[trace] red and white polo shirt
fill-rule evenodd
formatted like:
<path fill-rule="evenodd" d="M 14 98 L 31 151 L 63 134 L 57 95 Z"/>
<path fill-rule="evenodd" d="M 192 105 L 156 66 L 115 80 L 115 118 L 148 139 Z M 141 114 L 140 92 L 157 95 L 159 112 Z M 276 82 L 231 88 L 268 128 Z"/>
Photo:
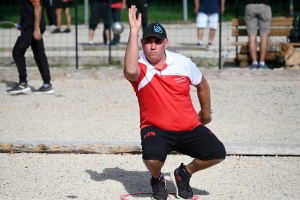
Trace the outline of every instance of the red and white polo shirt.
<path fill-rule="evenodd" d="M 140 127 L 141 129 L 147 126 L 155 126 L 164 130 L 181 131 L 186 130 L 190 130 L 201 124 L 198 120 L 198 115 L 192 104 L 190 93 L 190 85 L 198 85 L 201 81 L 202 77 L 202 73 L 190 59 L 180 54 L 165 50 L 166 56 L 166 62 L 162 69 L 157 69 L 148 62 L 143 53 L 138 62 L 138 65 L 140 69 L 140 75 L 136 82 L 131 82 L 138 99 L 140 110 Z"/>

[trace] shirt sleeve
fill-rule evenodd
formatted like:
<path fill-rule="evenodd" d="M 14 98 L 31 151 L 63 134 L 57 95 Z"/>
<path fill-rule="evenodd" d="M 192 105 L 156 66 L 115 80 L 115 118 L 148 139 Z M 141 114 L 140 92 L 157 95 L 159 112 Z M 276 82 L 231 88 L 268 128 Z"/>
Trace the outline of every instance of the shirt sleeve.
<path fill-rule="evenodd" d="M 201 82 L 202 78 L 202 73 L 197 67 L 195 63 L 189 58 L 188 59 L 189 72 L 189 76 L 191 84 L 192 85 L 197 85 Z"/>

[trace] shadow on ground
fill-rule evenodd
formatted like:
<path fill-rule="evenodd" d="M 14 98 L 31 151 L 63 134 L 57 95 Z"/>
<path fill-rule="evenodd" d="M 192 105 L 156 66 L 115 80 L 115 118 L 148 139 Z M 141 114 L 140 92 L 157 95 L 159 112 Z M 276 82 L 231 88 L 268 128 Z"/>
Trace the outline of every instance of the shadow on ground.
<path fill-rule="evenodd" d="M 101 182 L 107 180 L 114 180 L 119 182 L 123 184 L 124 187 L 128 193 L 147 192 L 151 192 L 150 181 L 150 177 L 149 172 L 145 171 L 127 171 L 117 167 L 115 168 L 108 168 L 104 169 L 102 173 L 100 173 L 96 171 L 91 170 L 87 170 L 84 172 L 87 172 L 92 180 Z M 209 192 L 195 188 L 193 188 L 193 191 L 195 195 L 209 195 Z M 167 191 L 170 192 L 176 192 L 175 187 L 171 181 L 167 181 Z M 145 197 L 145 195 L 140 194 L 142 195 L 133 195 L 136 197 Z M 165 177 L 167 176 L 166 174 Z"/>

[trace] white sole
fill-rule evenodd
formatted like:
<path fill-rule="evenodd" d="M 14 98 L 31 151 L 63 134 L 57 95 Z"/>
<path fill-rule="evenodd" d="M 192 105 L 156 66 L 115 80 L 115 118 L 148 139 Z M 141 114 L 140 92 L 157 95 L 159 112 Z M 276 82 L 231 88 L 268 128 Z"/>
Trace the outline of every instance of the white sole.
<path fill-rule="evenodd" d="M 26 93 L 31 91 L 31 88 L 29 87 L 22 90 L 16 91 L 10 91 L 7 93 L 12 94 L 19 94 Z"/>

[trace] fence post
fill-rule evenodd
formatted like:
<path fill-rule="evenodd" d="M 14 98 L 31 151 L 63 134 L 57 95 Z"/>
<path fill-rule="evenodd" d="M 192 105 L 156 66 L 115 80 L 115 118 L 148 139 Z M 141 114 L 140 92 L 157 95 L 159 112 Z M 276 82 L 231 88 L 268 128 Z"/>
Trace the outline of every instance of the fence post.
<path fill-rule="evenodd" d="M 293 4 L 293 0 L 290 0 L 290 14 L 292 17 L 294 13 L 293 12 L 294 8 Z"/>
<path fill-rule="evenodd" d="M 75 58 L 76 56 L 76 69 L 78 69 L 78 0 L 75 0 L 75 45 L 76 49 L 75 50 L 76 54 Z"/>
<path fill-rule="evenodd" d="M 187 4 L 187 0 L 183 0 L 183 20 L 186 21 L 188 20 L 188 13 Z"/>
<path fill-rule="evenodd" d="M 84 0 L 84 20 L 85 24 L 88 24 L 89 22 L 88 15 L 89 17 L 89 0 Z"/>
<path fill-rule="evenodd" d="M 222 0 L 218 0 L 220 1 L 219 18 L 219 71 L 221 68 L 221 64 L 222 60 L 221 58 L 222 54 L 221 56 L 222 44 L 222 32 L 221 34 L 222 30 Z"/>

